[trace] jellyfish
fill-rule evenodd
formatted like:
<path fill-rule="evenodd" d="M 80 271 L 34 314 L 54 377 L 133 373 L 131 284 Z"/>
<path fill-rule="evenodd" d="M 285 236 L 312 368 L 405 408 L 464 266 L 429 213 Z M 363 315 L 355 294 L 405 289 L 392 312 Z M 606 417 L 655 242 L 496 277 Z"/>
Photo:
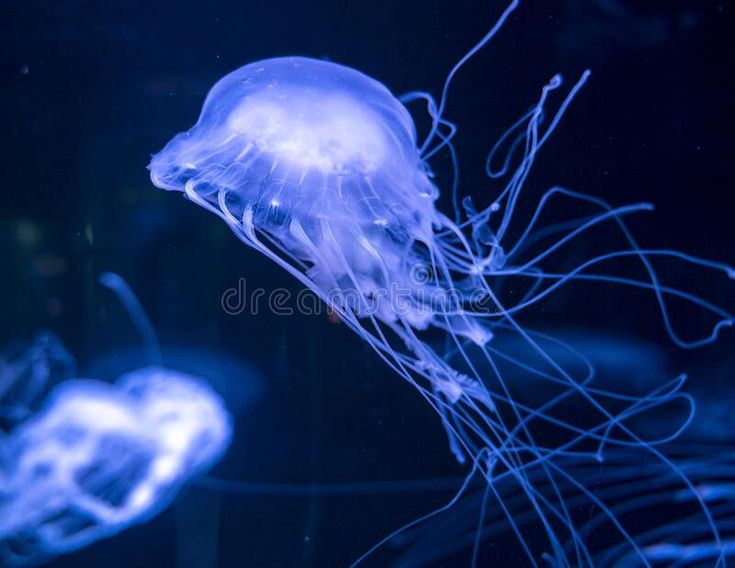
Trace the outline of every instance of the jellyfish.
<path fill-rule="evenodd" d="M 560 492 L 545 495 L 536 490 L 535 469 L 551 484 L 573 482 L 559 459 L 572 453 L 600 462 L 608 447 L 638 448 L 653 455 L 675 471 L 682 486 L 691 487 L 686 475 L 658 449 L 687 426 L 689 413 L 661 437 L 646 438 L 632 427 L 636 418 L 682 396 L 683 376 L 665 378 L 644 394 L 596 385 L 594 366 L 570 345 L 525 326 L 522 318 L 568 284 L 590 283 L 647 291 L 659 308 L 665 330 L 677 346 L 690 349 L 714 341 L 722 329 L 732 325 L 734 315 L 701 296 L 661 281 L 657 263 L 674 261 L 733 279 L 735 271 L 727 265 L 674 251 L 641 248 L 626 224 L 627 216 L 652 209 L 648 202 L 614 207 L 599 198 L 558 186 L 541 194 L 532 210 L 525 210 L 521 197 L 532 165 L 591 74 L 586 70 L 558 102 L 552 103 L 564 84 L 560 75 L 552 76 L 528 111 L 507 130 L 489 152 L 485 166 L 492 189 L 486 205 L 460 195 L 459 156 L 452 142 L 458 127 L 445 116 L 451 84 L 459 69 L 492 39 L 519 4 L 513 0 L 485 36 L 450 71 L 438 100 L 422 90 L 396 97 L 384 84 L 354 69 L 332 62 L 294 56 L 252 62 L 223 77 L 210 89 L 196 125 L 174 137 L 149 163 L 151 179 L 156 187 L 178 193 L 221 218 L 244 244 L 262 253 L 322 298 L 347 326 L 365 340 L 396 373 L 411 383 L 440 417 L 453 455 L 483 478 L 495 495 L 495 477 L 505 475 L 527 502 L 547 538 L 537 551 L 508 513 L 507 517 L 531 562 L 548 553 L 560 563 L 582 563 L 588 553 Z M 680 332 L 669 304 L 683 304 L 713 318 L 711 327 L 693 337 Z M 620 242 L 569 267 L 564 261 L 582 238 L 599 245 L 619 242 L 594 236 L 602 227 L 615 231 Z M 455 168 L 447 190 L 452 211 L 442 211 L 432 160 L 443 153 Z M 418 102 L 425 106 L 431 125 L 421 141 L 408 107 Z M 523 360 L 504 352 L 497 336 L 512 335 L 527 346 Z M 567 218 L 550 222 L 548 211 L 557 205 L 571 212 Z M 717 529 L 704 501 L 700 511 L 714 535 Z M 572 558 L 564 547 L 565 535 L 573 537 Z M 513 374 L 522 371 L 529 379 L 515 385 Z M 552 343 L 572 354 L 558 357 Z M 570 356 L 580 363 L 568 367 Z"/>
<path fill-rule="evenodd" d="M 74 551 L 116 534 L 132 525 L 146 522 L 166 508 L 186 483 L 209 470 L 224 455 L 232 437 L 232 419 L 222 399 L 204 379 L 157 365 L 151 365 L 122 374 L 113 384 L 99 380 L 74 378 L 63 380 L 48 393 L 42 405 L 0 439 L 0 563 L 7 567 L 35 565 L 57 555 Z M 133 293 L 119 276 L 109 273 L 102 276 L 103 283 L 116 291 L 143 332 L 153 332 Z M 149 335 L 149 351 L 154 358 L 159 355 L 156 338 Z M 35 344 L 29 350 L 28 360 L 39 351 Z M 44 368 L 30 375 L 38 377 Z M 56 349 L 68 354 L 59 344 Z"/>
<path fill-rule="evenodd" d="M 24 565 L 78 549 L 153 517 L 168 505 L 185 481 L 211 467 L 222 455 L 229 442 L 231 426 L 221 399 L 200 379 L 171 371 L 145 369 L 122 376 L 115 385 L 92 380 L 68 380 L 54 389 L 40 412 L 16 428 L 3 442 L 4 463 L 0 473 L 0 557 L 6 567 Z"/>

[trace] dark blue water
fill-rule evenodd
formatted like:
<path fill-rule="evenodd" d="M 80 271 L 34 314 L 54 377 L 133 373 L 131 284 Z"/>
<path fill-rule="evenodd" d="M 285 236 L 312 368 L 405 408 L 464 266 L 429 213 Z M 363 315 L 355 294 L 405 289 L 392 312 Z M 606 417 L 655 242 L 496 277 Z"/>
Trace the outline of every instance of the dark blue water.
<path fill-rule="evenodd" d="M 221 479 L 270 484 L 310 484 L 443 478 L 465 474 L 449 453 L 444 432 L 432 411 L 355 336 L 327 315 L 226 314 L 221 306 L 222 294 L 245 278 L 249 289 L 300 291 L 294 279 L 232 237 L 225 225 L 177 196 L 153 189 L 146 168 L 150 155 L 195 121 L 209 87 L 225 73 L 248 62 L 274 56 L 298 54 L 341 62 L 377 78 L 395 93 L 421 88 L 438 94 L 448 70 L 497 18 L 505 3 L 456 0 L 380 2 L 213 1 L 112 2 L 9 0 L 0 5 L 0 176 L 3 200 L 0 209 L 0 344 L 30 336 L 41 327 L 58 333 L 84 370 L 103 380 L 146 363 L 126 314 L 95 283 L 103 269 L 121 273 L 138 294 L 159 335 L 168 365 L 216 367 L 212 381 L 229 397 L 237 424 L 233 447 L 211 475 Z M 523 4 L 495 40 L 457 76 L 446 113 L 458 126 L 463 190 L 481 201 L 489 187 L 483 173 L 484 157 L 498 136 L 536 99 L 541 86 L 557 71 L 572 80 L 588 67 L 593 76 L 538 159 L 528 190 L 532 194 L 556 183 L 601 196 L 614 204 L 652 200 L 658 210 L 632 223 L 641 242 L 735 263 L 732 93 L 735 87 L 734 6 L 729 2 L 644 2 L 601 0 L 556 0 Z M 150 522 L 50 563 L 60 567 L 102 566 L 227 567 L 345 566 L 388 532 L 447 500 L 445 492 L 308 495 L 236 494 L 191 485 L 168 510 Z M 662 346 L 672 367 L 692 371 L 697 389 L 727 389 L 733 376 L 718 364 L 733 341 L 683 355 L 669 347 L 649 297 L 633 295 L 622 311 L 612 297 L 592 293 L 547 306 L 555 321 L 615 332 L 626 330 Z M 732 294 L 686 274 L 676 275 L 732 304 Z M 525 566 L 529 561 L 515 551 L 493 559 L 497 566 Z M 442 566 L 467 565 L 467 552 L 444 560 Z M 446 181 L 447 170 L 437 165 L 438 179 Z"/>

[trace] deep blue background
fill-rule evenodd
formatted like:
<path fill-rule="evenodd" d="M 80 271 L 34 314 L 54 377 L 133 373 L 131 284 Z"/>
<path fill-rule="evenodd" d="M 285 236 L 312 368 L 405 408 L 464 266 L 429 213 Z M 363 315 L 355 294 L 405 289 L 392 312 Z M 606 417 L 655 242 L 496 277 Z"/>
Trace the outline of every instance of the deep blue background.
<path fill-rule="evenodd" d="M 274 483 L 404 479 L 456 475 L 464 471 L 453 464 L 441 427 L 428 408 L 343 326 L 323 317 L 227 316 L 220 307 L 221 294 L 245 276 L 249 287 L 299 289 L 286 274 L 239 243 L 218 220 L 176 196 L 153 189 L 144 166 L 173 134 L 194 124 L 207 89 L 226 72 L 255 59 L 293 54 L 327 58 L 363 70 L 397 93 L 420 88 L 437 93 L 449 68 L 494 22 L 505 3 L 461 0 L 343 1 L 73 1 L 7 0 L 0 7 L 0 255 L 0 344 L 29 335 L 42 326 L 58 332 L 86 369 L 100 369 L 99 355 L 137 344 L 126 316 L 94 282 L 100 270 L 119 271 L 139 294 L 169 354 L 168 364 L 177 364 L 171 346 L 192 346 L 211 357 L 237 358 L 254 371 L 216 382 L 236 407 L 238 429 L 233 449 L 215 473 L 223 478 Z M 494 140 L 535 100 L 542 84 L 558 71 L 571 81 L 589 66 L 594 75 L 537 161 L 529 192 L 557 183 L 604 197 L 614 204 L 644 200 L 656 202 L 658 211 L 634 223 L 640 240 L 734 263 L 733 214 L 735 179 L 732 164 L 735 5 L 731 2 L 642 2 L 603 0 L 525 2 L 493 42 L 466 67 L 454 84 L 446 114 L 461 127 L 457 140 L 463 167 L 463 191 L 481 197 L 490 187 L 481 173 L 484 156 Z M 58 566 L 339 566 L 348 563 L 386 532 L 440 502 L 443 495 L 308 497 L 228 496 L 191 488 L 165 513 L 152 522 L 53 563 Z M 568 323 L 627 330 L 666 345 L 649 297 L 634 298 L 613 320 L 603 298 L 591 294 L 575 301 Z M 677 363 L 695 370 L 728 350 L 718 347 L 687 358 L 671 353 Z M 702 385 L 722 370 L 700 370 Z M 134 354 L 123 361 L 130 368 L 145 362 Z M 721 284 L 703 282 L 718 298 Z"/>

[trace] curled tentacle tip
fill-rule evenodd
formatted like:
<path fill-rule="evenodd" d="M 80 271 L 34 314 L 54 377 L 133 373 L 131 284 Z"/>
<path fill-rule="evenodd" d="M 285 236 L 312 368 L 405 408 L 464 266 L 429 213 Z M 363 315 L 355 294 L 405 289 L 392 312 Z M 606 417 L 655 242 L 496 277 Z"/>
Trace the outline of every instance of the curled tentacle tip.
<path fill-rule="evenodd" d="M 730 279 L 734 279 L 735 281 L 735 268 L 731 267 L 727 267 L 727 274 Z"/>

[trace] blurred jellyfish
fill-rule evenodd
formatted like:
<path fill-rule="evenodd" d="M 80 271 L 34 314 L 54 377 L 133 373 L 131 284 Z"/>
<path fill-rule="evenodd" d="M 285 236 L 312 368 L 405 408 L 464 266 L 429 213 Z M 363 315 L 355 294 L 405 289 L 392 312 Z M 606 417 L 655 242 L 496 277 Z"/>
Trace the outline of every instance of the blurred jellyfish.
<path fill-rule="evenodd" d="M 412 92 L 397 100 L 384 85 L 353 69 L 333 63 L 300 57 L 269 59 L 244 66 L 221 79 L 208 94 L 196 126 L 174 137 L 150 162 L 151 180 L 160 188 L 184 193 L 188 199 L 221 217 L 244 243 L 264 254 L 312 289 L 399 374 L 411 382 L 440 416 L 456 459 L 466 461 L 496 489 L 493 478 L 506 473 L 528 504 L 547 540 L 533 543 L 517 532 L 525 553 L 534 563 L 543 550 L 562 564 L 586 558 L 586 543 L 576 536 L 572 559 L 562 546 L 568 536 L 578 534 L 561 493 L 541 495 L 529 471 L 536 468 L 552 487 L 569 479 L 558 459 L 573 453 L 601 461 L 609 445 L 647 450 L 676 472 L 683 486 L 691 486 L 685 475 L 656 448 L 680 432 L 687 418 L 661 439 L 643 439 L 631 426 L 634 418 L 681 396 L 682 376 L 657 384 L 645 395 L 598 387 L 594 367 L 572 346 L 529 330 L 519 319 L 568 282 L 610 283 L 649 291 L 660 308 L 666 330 L 677 345 L 691 348 L 714 341 L 722 327 L 732 325 L 733 316 L 699 296 L 660 282 L 655 262 L 663 259 L 735 276 L 731 267 L 672 251 L 641 249 L 623 220 L 626 215 L 652 209 L 647 203 L 613 207 L 599 199 L 556 186 L 541 195 L 534 210 L 522 211 L 520 197 L 534 160 L 590 74 L 585 71 L 549 117 L 546 108 L 563 81 L 557 74 L 542 89 L 537 102 L 504 134 L 488 155 L 486 170 L 492 180 L 504 180 L 485 207 L 477 207 L 468 197 L 460 200 L 458 174 L 450 187 L 453 214 L 445 214 L 435 206 L 439 193 L 428 161 L 443 151 L 457 168 L 459 161 L 451 141 L 457 127 L 444 117 L 449 89 L 458 70 L 492 38 L 518 4 L 514 0 L 490 31 L 451 69 L 438 102 L 425 92 Z M 676 330 L 667 304 L 672 300 L 712 316 L 712 327 L 702 335 L 683 339 Z M 406 103 L 425 102 L 432 124 L 426 139 L 419 143 Z M 527 344 L 526 359 L 513 358 L 494 345 L 497 334 L 512 334 Z M 570 248 L 588 234 L 590 244 L 609 247 L 569 267 Z M 549 347 L 558 343 L 581 363 L 570 368 Z M 547 210 L 560 203 L 570 212 L 562 221 L 547 222 Z M 591 236 L 604 226 L 616 231 L 622 247 L 615 240 Z M 712 533 L 717 531 L 702 500 L 700 511 Z M 525 373 L 531 380 L 514 385 L 513 370 Z"/>
<path fill-rule="evenodd" d="M 89 380 L 70 380 L 55 388 L 39 413 L 15 429 L 3 442 L 4 461 L 0 477 L 0 558 L 5 566 L 22 565 L 78 549 L 153 517 L 168 505 L 186 481 L 209 468 L 221 457 L 229 443 L 231 424 L 221 399 L 199 379 L 167 370 L 145 369 L 122 376 L 115 385 Z"/>
<path fill-rule="evenodd" d="M 0 440 L 0 563 L 4 566 L 23 566 L 35 564 L 57 555 L 73 551 L 150 519 L 168 506 L 185 483 L 210 469 L 224 455 L 233 433 L 231 418 L 220 396 L 203 379 L 159 366 L 150 366 L 122 375 L 114 384 L 84 379 L 65 380 L 53 389 L 40 409 Z M 101 280 L 118 293 L 144 335 L 153 331 L 134 295 L 119 276 L 106 273 Z M 154 359 L 159 355 L 155 336 L 148 336 L 149 351 Z M 41 367 L 30 376 L 37 377 L 45 369 Z"/>

